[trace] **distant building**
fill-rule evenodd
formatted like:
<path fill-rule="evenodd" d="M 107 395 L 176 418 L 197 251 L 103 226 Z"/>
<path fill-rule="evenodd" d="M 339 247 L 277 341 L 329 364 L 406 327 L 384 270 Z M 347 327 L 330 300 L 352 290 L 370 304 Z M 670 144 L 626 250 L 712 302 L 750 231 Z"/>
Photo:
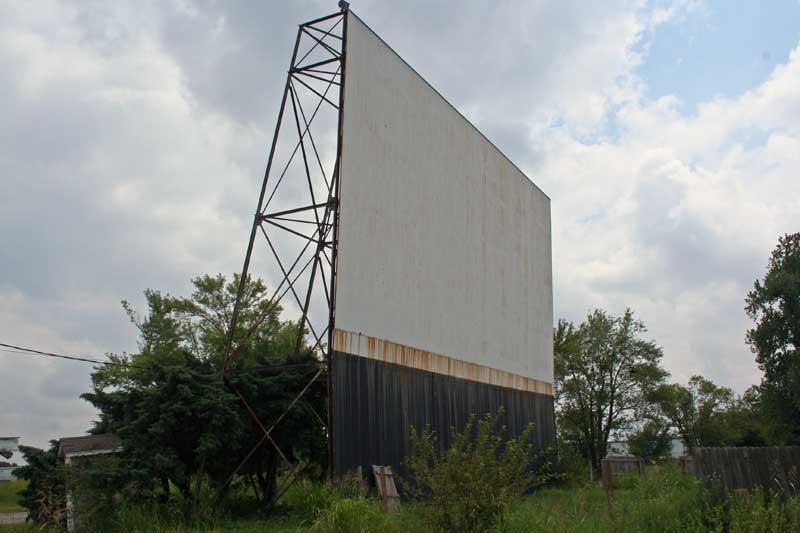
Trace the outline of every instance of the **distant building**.
<path fill-rule="evenodd" d="M 627 441 L 612 441 L 608 443 L 608 451 L 607 455 L 612 456 L 626 456 L 630 455 L 629 445 Z M 670 456 L 677 459 L 685 455 L 685 446 L 682 439 L 678 438 L 672 438 L 671 443 Z"/>
<path fill-rule="evenodd" d="M 82 457 L 114 453 L 120 450 L 121 446 L 121 441 L 117 435 L 109 433 L 110 434 L 92 435 L 77 437 L 64 437 L 59 440 L 59 457 L 65 460 L 65 464 L 69 464 L 77 457 Z"/>
<path fill-rule="evenodd" d="M 14 453 L 18 452 L 18 447 L 19 437 L 0 437 L 0 482 L 12 481 L 16 479 L 12 473 L 17 466 L 16 464 L 10 461 Z"/>

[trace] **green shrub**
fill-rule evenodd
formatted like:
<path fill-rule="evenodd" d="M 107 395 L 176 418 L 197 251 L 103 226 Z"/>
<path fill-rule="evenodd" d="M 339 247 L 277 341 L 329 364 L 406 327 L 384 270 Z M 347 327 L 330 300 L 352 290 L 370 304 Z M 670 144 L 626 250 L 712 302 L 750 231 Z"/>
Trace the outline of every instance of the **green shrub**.
<path fill-rule="evenodd" d="M 501 409 L 497 415 L 487 414 L 483 418 L 471 417 L 462 432 L 452 431 L 452 446 L 441 454 L 437 450 L 437 437 L 427 428 L 420 433 L 412 432 L 410 453 L 405 462 L 412 478 L 401 484 L 408 496 L 416 502 L 430 525 L 445 531 L 484 531 L 493 525 L 518 497 L 544 480 L 532 468 L 535 458 L 531 441 L 532 424 L 516 438 L 504 441 L 505 428 L 497 422 L 503 414 Z"/>

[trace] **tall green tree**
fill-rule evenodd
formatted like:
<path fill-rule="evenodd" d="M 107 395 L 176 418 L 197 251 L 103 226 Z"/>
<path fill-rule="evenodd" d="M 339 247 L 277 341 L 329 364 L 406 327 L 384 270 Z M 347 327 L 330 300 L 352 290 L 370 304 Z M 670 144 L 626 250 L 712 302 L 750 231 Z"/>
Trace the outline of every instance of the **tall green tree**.
<path fill-rule="evenodd" d="M 562 438 L 576 446 L 597 470 L 607 452 L 608 442 L 612 434 L 631 429 L 635 422 L 642 419 L 649 405 L 648 394 L 664 381 L 667 374 L 661 366 L 662 351 L 654 342 L 641 338 L 646 331 L 644 324 L 635 318 L 630 308 L 619 318 L 598 309 L 589 314 L 586 320 L 576 328 L 572 323 L 560 320 L 554 334 L 555 385 L 559 424 Z"/>
<path fill-rule="evenodd" d="M 304 345 L 295 358 L 295 345 L 299 332 L 297 323 L 279 320 L 281 309 L 269 300 L 266 286 L 259 280 L 247 279 L 235 339 L 237 355 L 232 364 L 235 371 L 293 363 L 291 368 L 233 374 L 227 387 L 221 379 L 222 360 L 239 279 L 236 275 L 230 283 L 221 275 L 193 278 L 194 292 L 188 299 L 150 290 L 145 291 L 148 311 L 143 320 L 126 301 L 123 306 L 140 333 L 139 353 L 108 356 L 113 364 L 98 368 L 92 375 L 93 391 L 82 396 L 101 411 L 96 430 L 117 432 L 123 442 L 123 458 L 132 478 L 140 486 L 153 486 L 166 498 L 173 484 L 188 498 L 206 481 L 220 487 L 263 436 L 263 431 L 242 405 L 240 393 L 265 425 L 277 420 L 315 372 L 318 354 Z M 287 415 L 271 435 L 290 460 L 312 462 L 324 459 L 325 440 L 320 420 L 324 415 L 324 381 L 318 381 Z M 240 475 L 251 483 L 259 497 L 268 500 L 273 496 L 281 458 L 268 442 L 251 455 Z"/>
<path fill-rule="evenodd" d="M 763 380 L 760 388 L 765 408 L 776 423 L 781 441 L 800 445 L 800 232 L 780 237 L 778 244 L 771 254 L 763 281 L 756 280 L 753 289 L 747 294 L 745 311 L 756 325 L 747 332 L 746 340 L 755 354 L 757 362 L 763 373 Z"/>
<path fill-rule="evenodd" d="M 735 401 L 733 391 L 726 387 L 719 386 L 697 374 L 690 379 L 687 386 L 674 383 L 661 385 L 651 394 L 650 398 L 664 416 L 677 431 L 689 449 L 706 446 L 723 446 L 731 443 L 735 438 L 728 423 L 727 413 L 733 408 Z"/>

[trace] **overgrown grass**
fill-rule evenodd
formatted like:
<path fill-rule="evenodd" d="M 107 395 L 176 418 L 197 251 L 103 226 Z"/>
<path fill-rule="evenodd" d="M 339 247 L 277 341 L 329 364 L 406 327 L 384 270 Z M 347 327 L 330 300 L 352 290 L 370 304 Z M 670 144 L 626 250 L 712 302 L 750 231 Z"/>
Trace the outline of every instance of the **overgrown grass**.
<path fill-rule="evenodd" d="M 620 480 L 614 492 L 613 509 L 609 512 L 605 491 L 597 484 L 567 487 L 548 487 L 520 499 L 502 516 L 491 530 L 497 533 L 533 532 L 697 532 L 740 533 L 800 531 L 800 500 L 769 495 L 760 490 L 734 496 L 726 496 L 671 468 L 650 469 L 645 477 L 632 476 Z M 106 521 L 102 531 L 163 532 L 256 533 L 262 531 L 281 533 L 315 532 L 320 533 L 378 532 L 383 533 L 436 531 L 425 520 L 426 514 L 412 504 L 404 504 L 398 514 L 384 514 L 378 500 L 366 497 L 357 489 L 339 486 L 333 487 L 304 480 L 295 484 L 284 497 L 281 503 L 267 515 L 261 514 L 256 503 L 245 490 L 236 491 L 223 503 L 201 500 L 194 516 L 186 518 L 178 501 L 166 506 L 153 504 L 136 506 L 120 505 L 111 521 Z M 31 525 L 0 527 L 0 533 L 35 531 Z"/>
<path fill-rule="evenodd" d="M 27 481 L 23 480 L 16 480 L 14 481 L 0 483 L 0 513 L 9 513 L 26 512 L 26 509 L 18 505 L 19 497 L 16 493 L 24 489 L 27 485 Z M 0 533 L 31 533 L 39 530 L 34 525 L 30 523 L 22 524 L 0 525 Z"/>
<path fill-rule="evenodd" d="M 22 512 L 27 510 L 19 505 L 18 502 L 20 498 L 16 493 L 22 490 L 27 486 L 27 482 L 24 480 L 13 480 L 15 481 L 4 482 L 0 482 L 0 513 Z"/>
<path fill-rule="evenodd" d="M 524 532 L 686 532 L 743 533 L 800 531 L 800 500 L 795 497 L 783 497 L 767 494 L 760 490 L 738 495 L 724 495 L 716 488 L 707 486 L 691 476 L 683 475 L 671 468 L 655 468 L 644 477 L 633 475 L 621 480 L 614 492 L 612 509 L 610 513 L 604 489 L 595 484 L 571 488 L 548 488 L 526 498 L 503 516 L 496 530 L 503 533 Z"/>
<path fill-rule="evenodd" d="M 496 530 L 504 532 L 553 531 L 588 532 L 610 530 L 610 523 L 606 508 L 606 498 L 602 490 L 594 486 L 589 487 L 561 488 L 548 488 L 539 490 L 533 495 L 523 499 L 501 518 Z"/>
<path fill-rule="evenodd" d="M 265 531 L 280 533 L 294 533 L 310 531 L 321 533 L 358 533 L 379 532 L 383 533 L 427 531 L 418 514 L 413 506 L 404 506 L 398 514 L 387 514 L 383 512 L 380 501 L 363 495 L 357 483 L 346 482 L 333 487 L 304 480 L 293 485 L 282 500 L 280 505 L 266 518 L 252 517 L 229 522 L 219 531 L 245 533 Z"/>
<path fill-rule="evenodd" d="M 545 489 L 527 498 L 504 516 L 497 531 L 510 532 L 536 531 L 561 532 L 628 532 L 709 531 L 707 512 L 717 504 L 708 489 L 695 479 L 670 470 L 650 472 L 645 478 L 629 477 L 621 482 L 614 492 L 610 512 L 605 491 L 598 485 L 573 488 Z"/>

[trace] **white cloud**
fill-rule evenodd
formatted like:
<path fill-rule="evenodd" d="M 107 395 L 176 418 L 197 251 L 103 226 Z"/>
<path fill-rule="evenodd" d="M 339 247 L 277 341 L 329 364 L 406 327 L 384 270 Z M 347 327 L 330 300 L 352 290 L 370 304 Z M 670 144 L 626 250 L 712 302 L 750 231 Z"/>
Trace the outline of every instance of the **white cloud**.
<path fill-rule="evenodd" d="M 596 305 L 620 312 L 626 305 L 634 308 L 651 327 L 651 333 L 665 348 L 667 365 L 679 379 L 699 372 L 741 391 L 760 378 L 752 355 L 743 340 L 749 324 L 743 312 L 744 297 L 756 278 L 762 276 L 768 255 L 781 233 L 797 231 L 800 221 L 800 131 L 797 126 L 800 119 L 800 49 L 794 49 L 787 64 L 779 66 L 763 84 L 735 98 L 719 98 L 700 105 L 696 116 L 681 115 L 674 96 L 651 102 L 635 99 L 622 105 L 616 115 L 621 133 L 617 141 L 594 144 L 583 143 L 568 135 L 558 135 L 546 141 L 545 160 L 535 173 L 553 198 L 558 309 L 571 318 L 578 318 L 582 308 Z"/>

